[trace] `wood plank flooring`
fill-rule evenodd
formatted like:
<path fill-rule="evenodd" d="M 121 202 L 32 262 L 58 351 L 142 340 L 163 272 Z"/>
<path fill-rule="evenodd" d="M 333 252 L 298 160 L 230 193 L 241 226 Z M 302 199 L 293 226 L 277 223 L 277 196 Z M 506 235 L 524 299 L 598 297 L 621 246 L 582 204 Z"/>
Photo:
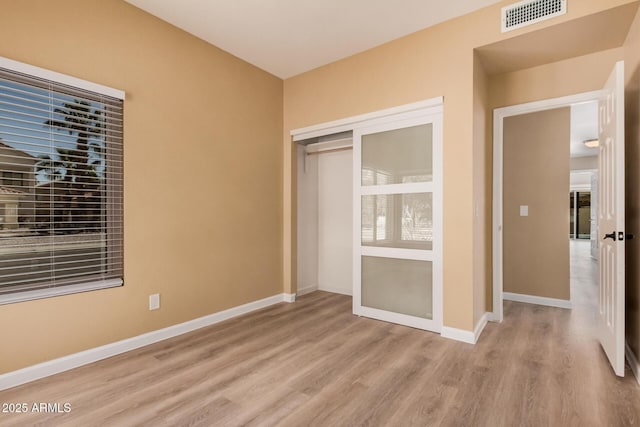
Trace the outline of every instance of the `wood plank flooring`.
<path fill-rule="evenodd" d="M 581 247 L 572 249 L 572 255 L 577 261 L 572 268 L 573 311 L 506 301 L 504 323 L 488 324 L 478 344 L 474 346 L 445 339 L 435 334 L 351 315 L 351 297 L 320 292 L 301 297 L 295 304 L 280 304 L 248 315 L 0 393 L 0 402 L 70 402 L 72 412 L 59 414 L 0 414 L 0 426 L 50 425 L 55 426 L 183 426 L 359 426 L 628 426 L 640 424 L 640 388 L 629 370 L 625 379 L 616 378 L 593 334 L 596 287 L 590 279 L 595 265 L 590 259 L 578 257 Z"/>

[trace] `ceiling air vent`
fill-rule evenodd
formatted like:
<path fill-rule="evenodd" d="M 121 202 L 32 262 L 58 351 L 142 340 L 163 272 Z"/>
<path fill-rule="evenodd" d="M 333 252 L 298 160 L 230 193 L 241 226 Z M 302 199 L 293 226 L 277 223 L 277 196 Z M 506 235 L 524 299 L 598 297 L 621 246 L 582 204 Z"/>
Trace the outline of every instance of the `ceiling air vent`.
<path fill-rule="evenodd" d="M 502 8 L 502 32 L 509 31 L 549 19 L 566 13 L 566 0 L 526 0 Z"/>

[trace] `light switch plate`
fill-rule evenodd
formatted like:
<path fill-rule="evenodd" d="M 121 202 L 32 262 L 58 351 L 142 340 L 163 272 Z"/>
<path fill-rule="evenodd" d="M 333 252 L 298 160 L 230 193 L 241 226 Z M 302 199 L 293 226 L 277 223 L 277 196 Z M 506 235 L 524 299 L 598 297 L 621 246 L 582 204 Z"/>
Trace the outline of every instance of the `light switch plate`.
<path fill-rule="evenodd" d="M 527 215 L 528 217 L 528 205 L 521 205 L 520 208 L 520 216 L 526 217 Z"/>

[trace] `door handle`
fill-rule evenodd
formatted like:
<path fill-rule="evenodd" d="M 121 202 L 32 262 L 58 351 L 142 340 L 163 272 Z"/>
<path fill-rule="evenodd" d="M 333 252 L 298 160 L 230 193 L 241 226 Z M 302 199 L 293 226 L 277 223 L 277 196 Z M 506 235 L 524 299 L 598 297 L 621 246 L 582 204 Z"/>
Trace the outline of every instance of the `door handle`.
<path fill-rule="evenodd" d="M 606 234 L 605 235 L 603 239 L 604 240 L 608 239 L 609 238 L 613 240 L 614 241 L 616 241 L 616 233 L 614 230 L 614 232 Z"/>

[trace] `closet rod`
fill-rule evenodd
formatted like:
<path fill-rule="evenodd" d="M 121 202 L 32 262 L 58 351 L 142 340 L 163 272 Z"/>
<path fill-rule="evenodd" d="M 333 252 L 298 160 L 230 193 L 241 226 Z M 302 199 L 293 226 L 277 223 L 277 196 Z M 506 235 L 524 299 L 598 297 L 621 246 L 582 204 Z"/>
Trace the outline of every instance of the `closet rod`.
<path fill-rule="evenodd" d="M 354 148 L 350 146 L 348 147 L 343 147 L 331 149 L 321 150 L 313 152 L 308 152 L 305 154 L 310 155 L 315 155 L 324 153 L 342 151 L 351 150 Z"/>

